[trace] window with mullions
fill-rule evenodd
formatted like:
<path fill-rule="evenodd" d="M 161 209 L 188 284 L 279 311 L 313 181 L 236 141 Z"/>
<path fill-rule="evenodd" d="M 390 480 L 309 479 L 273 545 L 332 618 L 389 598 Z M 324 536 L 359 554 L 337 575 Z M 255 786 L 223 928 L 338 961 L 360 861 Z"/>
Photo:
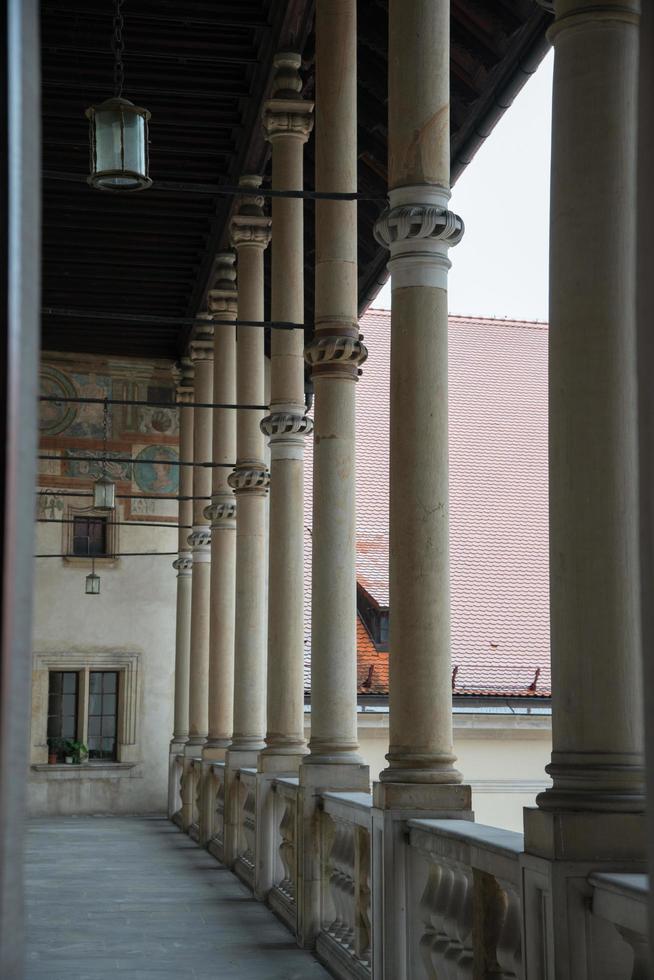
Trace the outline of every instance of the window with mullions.
<path fill-rule="evenodd" d="M 53 740 L 53 745 L 62 751 L 65 740 L 76 740 L 78 731 L 78 709 L 79 675 L 74 671 L 50 671 L 49 678 L 48 712 L 47 727 L 47 738 Z"/>
<path fill-rule="evenodd" d="M 117 757 L 118 671 L 89 671 L 89 700 L 87 741 L 90 760 L 116 761 Z"/>
<path fill-rule="evenodd" d="M 72 547 L 72 555 L 83 557 L 103 556 L 107 554 L 107 521 L 105 517 L 91 516 L 74 516 Z"/>

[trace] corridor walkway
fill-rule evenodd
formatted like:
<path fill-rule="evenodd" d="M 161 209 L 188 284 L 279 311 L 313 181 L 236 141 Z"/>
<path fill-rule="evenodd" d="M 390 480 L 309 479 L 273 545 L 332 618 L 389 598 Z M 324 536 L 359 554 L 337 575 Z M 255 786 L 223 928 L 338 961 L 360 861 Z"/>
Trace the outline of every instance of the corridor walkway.
<path fill-rule="evenodd" d="M 264 905 L 254 900 L 236 878 L 164 818 L 64 817 L 31 822 L 28 836 L 26 862 L 28 931 L 26 979 L 33 980 L 157 980 L 328 980 L 329 975 L 310 953 L 298 949 L 291 935 Z"/>

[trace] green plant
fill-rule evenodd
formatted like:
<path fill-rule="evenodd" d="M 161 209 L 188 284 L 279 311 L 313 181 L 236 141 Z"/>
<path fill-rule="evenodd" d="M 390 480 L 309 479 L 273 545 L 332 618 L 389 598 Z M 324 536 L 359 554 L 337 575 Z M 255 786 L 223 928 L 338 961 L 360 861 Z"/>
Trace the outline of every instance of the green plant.
<path fill-rule="evenodd" d="M 66 754 L 71 755 L 75 764 L 80 764 L 82 756 L 88 756 L 88 748 L 84 743 L 74 740 L 68 740 L 65 744 L 65 748 Z"/>

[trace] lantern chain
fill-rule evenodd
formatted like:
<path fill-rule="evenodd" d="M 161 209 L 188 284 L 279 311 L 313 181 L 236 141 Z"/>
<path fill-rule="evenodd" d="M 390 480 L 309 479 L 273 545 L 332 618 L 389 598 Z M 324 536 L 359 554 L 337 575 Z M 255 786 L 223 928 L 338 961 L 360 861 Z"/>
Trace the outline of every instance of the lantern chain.
<path fill-rule="evenodd" d="M 108 431 L 108 399 L 105 397 L 103 408 L 103 462 L 102 467 L 103 477 L 106 478 L 107 474 L 107 453 Z"/>
<path fill-rule="evenodd" d="M 114 56 L 114 91 L 115 97 L 121 98 L 124 84 L 124 69 L 123 58 L 124 46 L 123 31 L 124 25 L 122 11 L 124 0 L 115 0 L 114 15 L 114 29 L 112 39 L 112 48 Z"/>

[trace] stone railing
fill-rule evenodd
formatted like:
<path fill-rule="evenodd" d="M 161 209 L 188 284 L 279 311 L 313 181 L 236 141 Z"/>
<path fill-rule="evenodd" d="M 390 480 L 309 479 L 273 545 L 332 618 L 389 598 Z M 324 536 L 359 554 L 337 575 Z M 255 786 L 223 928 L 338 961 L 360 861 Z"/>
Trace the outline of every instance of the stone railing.
<path fill-rule="evenodd" d="M 220 762 L 210 764 L 209 777 L 206 782 L 206 790 L 209 794 L 208 809 L 209 818 L 207 848 L 220 862 L 224 861 L 224 835 L 225 813 L 225 764 Z"/>
<path fill-rule="evenodd" d="M 408 880 L 406 916 L 407 974 L 413 980 L 497 976 L 505 980 L 522 979 L 520 868 L 519 857 L 523 850 L 523 838 L 521 834 L 460 820 L 409 820 Z"/>
<path fill-rule="evenodd" d="M 620 980 L 647 980 L 651 975 L 649 967 L 648 923 L 648 878 L 643 874 L 594 873 L 588 879 L 592 889 L 593 953 L 600 954 L 599 970 L 592 966 L 587 978 L 599 976 Z"/>
<path fill-rule="evenodd" d="M 202 759 L 200 757 L 192 759 L 188 768 L 189 776 L 191 780 L 190 794 L 191 806 L 191 814 L 190 823 L 188 831 L 190 837 L 195 841 L 199 841 L 200 833 L 200 823 L 202 783 Z"/>
<path fill-rule="evenodd" d="M 372 924 L 371 917 L 371 817 L 372 797 L 363 793 L 327 793 L 322 795 L 322 807 L 323 917 L 322 932 L 318 935 L 316 952 L 337 978 L 358 978 L 369 980 L 371 973 Z"/>
<path fill-rule="evenodd" d="M 238 815 L 237 850 L 234 871 L 250 889 L 254 889 L 256 823 L 256 769 L 243 768 L 239 770 L 238 777 L 239 796 Z"/>
<path fill-rule="evenodd" d="M 182 823 L 182 800 L 184 769 L 184 758 L 183 754 L 179 754 L 171 756 L 171 802 L 170 806 L 171 818 L 179 827 Z"/>
<path fill-rule="evenodd" d="M 273 781 L 273 831 L 276 835 L 274 848 L 273 885 L 268 895 L 268 902 L 277 914 L 294 933 L 297 928 L 297 908 L 296 904 L 297 888 L 297 817 L 298 779 L 293 777 L 279 777 Z"/>

